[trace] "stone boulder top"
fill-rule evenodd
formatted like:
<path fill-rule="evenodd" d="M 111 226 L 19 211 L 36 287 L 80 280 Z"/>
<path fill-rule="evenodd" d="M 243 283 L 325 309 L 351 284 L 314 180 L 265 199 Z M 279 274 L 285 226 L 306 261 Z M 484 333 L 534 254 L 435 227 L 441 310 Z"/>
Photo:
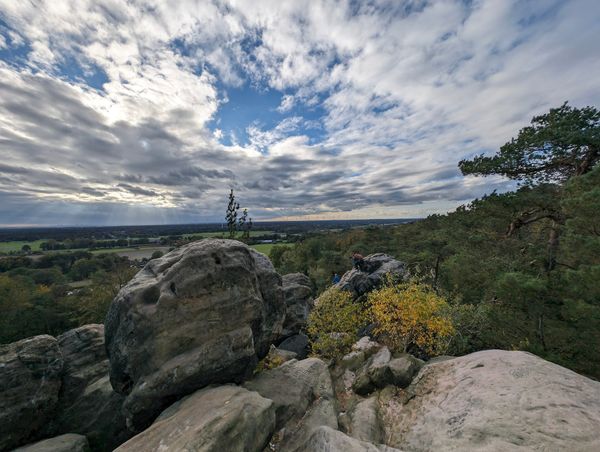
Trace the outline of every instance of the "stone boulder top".
<path fill-rule="evenodd" d="M 399 406 L 391 403 L 383 407 L 383 416 L 391 446 L 407 450 L 479 450 L 483 451 L 534 450 L 600 450 L 600 383 L 526 352 L 494 350 L 487 350 L 424 366 L 406 391 L 413 396 L 406 404 Z"/>
<path fill-rule="evenodd" d="M 390 275 L 396 279 L 406 279 L 408 276 L 408 271 L 404 263 L 384 253 L 377 253 L 369 255 L 364 258 L 363 271 L 355 269 L 346 272 L 336 286 L 337 288 L 351 292 L 356 299 L 381 285 L 386 275 Z"/>
<path fill-rule="evenodd" d="M 285 313 L 281 279 L 267 257 L 239 241 L 219 239 L 206 239 L 186 245 L 148 263 L 119 293 L 111 305 L 105 323 L 106 346 L 110 363 L 110 379 L 115 390 L 128 396 L 124 408 L 129 425 L 136 430 L 143 428 L 170 402 L 210 384 L 240 382 L 250 375 L 257 361 L 267 354 L 270 346 L 281 334 Z"/>

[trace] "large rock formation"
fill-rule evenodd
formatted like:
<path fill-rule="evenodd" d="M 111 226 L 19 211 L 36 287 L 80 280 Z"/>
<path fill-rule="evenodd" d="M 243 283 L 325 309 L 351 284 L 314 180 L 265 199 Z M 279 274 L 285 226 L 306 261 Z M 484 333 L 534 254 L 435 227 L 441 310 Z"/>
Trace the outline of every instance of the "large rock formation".
<path fill-rule="evenodd" d="M 0 450 L 7 450 L 39 438 L 39 432 L 51 418 L 54 414 L 61 384 L 60 378 L 63 365 L 62 357 L 56 339 L 47 335 L 40 335 L 9 344 L 0 346 Z"/>
<path fill-rule="evenodd" d="M 43 440 L 14 450 L 13 452 L 89 452 L 90 448 L 86 437 L 82 435 L 69 433 L 48 439 Z"/>
<path fill-rule="evenodd" d="M 120 446 L 116 451 L 123 452 L 201 451 L 206 452 L 246 452 L 263 450 L 275 428 L 275 408 L 273 402 L 262 397 L 258 394 L 233 385 L 226 385 L 198 391 L 173 404 L 162 413 L 149 428 Z"/>
<path fill-rule="evenodd" d="M 126 427 L 125 419 L 120 409 L 125 398 L 114 391 L 109 381 L 108 370 L 109 365 L 104 342 L 104 325 L 90 324 L 68 331 L 57 338 L 64 362 L 62 383 L 56 415 L 48 425 L 46 430 L 65 433 L 72 432 L 86 435 L 93 450 L 102 451 L 111 451 L 131 436 Z"/>
<path fill-rule="evenodd" d="M 250 376 L 258 360 L 268 353 L 270 345 L 280 336 L 285 313 L 280 276 L 275 271 L 268 258 L 242 243 L 231 240 L 207 239 L 184 246 L 160 258 L 152 260 L 121 291 L 111 305 L 106 321 L 106 344 L 109 357 L 111 382 L 116 391 L 127 395 L 124 407 L 129 427 L 136 430 L 144 428 L 168 405 L 179 398 L 209 384 L 233 382 L 240 382 Z"/>
<path fill-rule="evenodd" d="M 600 450 L 600 382 L 594 381 L 528 353 L 513 351 L 487 350 L 446 361 L 424 366 L 406 392 L 384 404 L 383 415 L 388 444 L 402 449 L 414 451 L 449 450 L 507 451 L 518 450 L 546 450 L 585 451 Z"/>
<path fill-rule="evenodd" d="M 393 278 L 397 280 L 403 280 L 409 275 L 405 264 L 386 254 L 377 253 L 366 256 L 364 259 L 363 271 L 353 269 L 345 273 L 336 287 L 351 292 L 356 299 L 381 285 L 388 274 Z"/>
<path fill-rule="evenodd" d="M 312 296 L 312 285 L 310 279 L 305 275 L 301 273 L 293 273 L 282 276 L 282 284 L 286 309 L 286 314 L 282 332 L 280 337 L 284 339 L 299 333 L 306 329 L 309 314 L 314 304 Z"/>

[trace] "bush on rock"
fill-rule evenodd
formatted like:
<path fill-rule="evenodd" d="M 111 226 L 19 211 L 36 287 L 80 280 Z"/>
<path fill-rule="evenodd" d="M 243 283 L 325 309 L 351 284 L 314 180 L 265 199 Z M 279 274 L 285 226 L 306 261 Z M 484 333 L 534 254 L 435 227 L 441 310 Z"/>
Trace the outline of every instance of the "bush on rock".
<path fill-rule="evenodd" d="M 407 352 L 410 346 L 415 346 L 428 355 L 435 355 L 444 353 L 455 331 L 451 318 L 448 312 L 449 306 L 444 298 L 436 294 L 430 286 L 415 282 L 396 284 L 389 284 L 368 294 L 368 302 L 373 319 L 376 325 L 375 333 L 381 336 L 393 350 Z"/>
<path fill-rule="evenodd" d="M 308 329 L 312 350 L 315 354 L 328 359 L 335 359 L 340 358 L 349 352 L 352 346 L 358 339 L 358 330 L 364 323 L 365 315 L 361 304 L 353 301 L 352 293 L 333 287 L 324 292 L 319 298 L 309 316 Z"/>

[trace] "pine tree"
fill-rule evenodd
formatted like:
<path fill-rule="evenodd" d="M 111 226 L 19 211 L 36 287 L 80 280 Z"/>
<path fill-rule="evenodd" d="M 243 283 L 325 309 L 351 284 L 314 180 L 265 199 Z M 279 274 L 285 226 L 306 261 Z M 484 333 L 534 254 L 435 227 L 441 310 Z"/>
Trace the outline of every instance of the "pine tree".
<path fill-rule="evenodd" d="M 234 191 L 232 188 L 229 195 L 229 201 L 228 206 L 226 212 L 226 219 L 228 227 L 229 234 L 229 238 L 233 239 L 236 235 L 237 227 L 237 213 L 239 209 L 239 203 L 237 203 L 235 199 Z"/>

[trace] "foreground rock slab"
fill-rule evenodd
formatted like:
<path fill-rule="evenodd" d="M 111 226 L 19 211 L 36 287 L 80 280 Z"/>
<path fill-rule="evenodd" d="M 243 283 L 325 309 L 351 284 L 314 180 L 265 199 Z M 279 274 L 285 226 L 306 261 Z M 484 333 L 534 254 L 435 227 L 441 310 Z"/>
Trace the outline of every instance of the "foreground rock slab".
<path fill-rule="evenodd" d="M 22 444 L 36 440 L 42 427 L 51 419 L 56 406 L 61 385 L 61 373 L 63 366 L 63 361 L 56 338 L 46 335 L 40 335 L 9 344 L 0 346 L 0 450 L 8 450 Z"/>
<path fill-rule="evenodd" d="M 600 450 L 600 382 L 594 381 L 526 352 L 488 350 L 424 366 L 407 390 L 409 400 L 404 404 L 393 398 L 383 408 L 383 420 L 388 444 L 403 449 L 414 451 L 429 451 L 433 450 L 456 451 L 470 450 L 485 451 L 547 450 L 584 451 Z"/>
<path fill-rule="evenodd" d="M 275 428 L 275 408 L 273 402 L 262 397 L 257 393 L 232 385 L 225 385 L 201 390 L 177 402 L 165 410 L 150 427 L 120 446 L 116 451 L 123 452 L 176 452 L 180 451 L 195 452 L 247 452 L 263 450 Z"/>
<path fill-rule="evenodd" d="M 16 449 L 14 452 L 89 452 L 89 446 L 86 437 L 82 435 L 69 433 L 45 440 Z"/>
<path fill-rule="evenodd" d="M 128 395 L 123 406 L 129 428 L 138 431 L 146 427 L 167 406 L 175 400 L 210 384 L 238 383 L 250 377 L 258 361 L 268 353 L 270 345 L 280 336 L 285 313 L 281 280 L 268 258 L 238 241 L 230 240 L 207 239 L 189 244 L 150 262 L 121 291 L 111 305 L 106 321 L 106 345 L 110 362 L 110 378 L 115 391 Z"/>

